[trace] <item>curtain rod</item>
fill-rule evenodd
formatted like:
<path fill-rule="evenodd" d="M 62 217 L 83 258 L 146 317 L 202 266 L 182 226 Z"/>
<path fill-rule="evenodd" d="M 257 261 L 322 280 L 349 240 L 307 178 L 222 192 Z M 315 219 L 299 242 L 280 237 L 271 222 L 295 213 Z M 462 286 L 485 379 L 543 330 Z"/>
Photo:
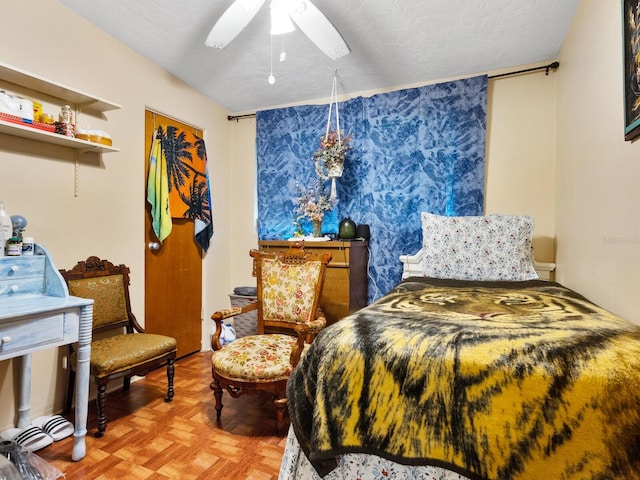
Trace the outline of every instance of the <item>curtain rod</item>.
<path fill-rule="evenodd" d="M 547 76 L 551 68 L 555 70 L 559 68 L 559 62 L 555 61 L 545 66 L 535 67 L 496 75 L 488 76 L 488 79 L 493 79 L 507 76 L 516 75 L 529 72 L 541 70 L 545 70 Z M 238 121 L 242 119 L 248 118 L 252 118 L 256 116 L 255 112 L 254 114 L 235 115 L 231 115 L 227 116 L 228 121 Z"/>
<path fill-rule="evenodd" d="M 545 66 L 536 67 L 500 74 L 487 77 L 490 79 L 520 74 L 544 69 L 546 71 L 546 75 L 548 75 L 550 69 L 555 69 L 559 68 L 559 62 L 555 61 Z"/>
<path fill-rule="evenodd" d="M 251 118 L 255 117 L 256 115 L 254 112 L 253 114 L 235 115 L 236 116 L 231 115 L 227 116 L 228 121 L 239 121 L 240 119 Z"/>

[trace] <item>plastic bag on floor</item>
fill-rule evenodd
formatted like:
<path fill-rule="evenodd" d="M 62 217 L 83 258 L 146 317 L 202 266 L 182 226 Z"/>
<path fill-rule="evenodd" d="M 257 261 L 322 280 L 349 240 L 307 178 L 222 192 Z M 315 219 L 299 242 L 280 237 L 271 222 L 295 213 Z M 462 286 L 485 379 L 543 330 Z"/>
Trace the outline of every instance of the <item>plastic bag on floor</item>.
<path fill-rule="evenodd" d="M 14 464 L 22 480 L 56 480 L 65 478 L 65 475 L 58 469 L 34 453 L 28 451 L 23 448 L 15 441 L 2 441 L 0 444 L 0 455 L 6 458 Z"/>
<path fill-rule="evenodd" d="M 21 477 L 15 465 L 8 460 L 4 456 L 0 455 L 0 480 L 21 480 Z"/>

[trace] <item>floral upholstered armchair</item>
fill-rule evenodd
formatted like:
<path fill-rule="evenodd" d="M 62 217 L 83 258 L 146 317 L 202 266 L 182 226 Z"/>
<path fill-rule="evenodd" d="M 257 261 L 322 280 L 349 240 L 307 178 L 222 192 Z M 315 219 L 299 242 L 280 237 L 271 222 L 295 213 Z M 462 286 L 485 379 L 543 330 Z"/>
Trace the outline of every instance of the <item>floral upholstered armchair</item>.
<path fill-rule="evenodd" d="M 286 387 L 288 378 L 300 359 L 305 347 L 327 323 L 319 305 L 326 267 L 331 257 L 330 253 L 312 254 L 304 251 L 300 244 L 294 244 L 289 250 L 281 252 L 266 252 L 251 250 L 250 254 L 253 259 L 253 273 L 257 278 L 257 300 L 249 305 L 219 311 L 211 315 L 216 324 L 216 330 L 212 338 L 212 382 L 210 386 L 214 393 L 218 420 L 221 416 L 223 389 L 235 398 L 244 394 L 266 391 L 273 393 L 276 413 L 276 432 L 282 433 L 287 400 Z M 258 334 L 242 337 L 224 346 L 219 342 L 223 321 L 228 318 L 257 309 Z"/>

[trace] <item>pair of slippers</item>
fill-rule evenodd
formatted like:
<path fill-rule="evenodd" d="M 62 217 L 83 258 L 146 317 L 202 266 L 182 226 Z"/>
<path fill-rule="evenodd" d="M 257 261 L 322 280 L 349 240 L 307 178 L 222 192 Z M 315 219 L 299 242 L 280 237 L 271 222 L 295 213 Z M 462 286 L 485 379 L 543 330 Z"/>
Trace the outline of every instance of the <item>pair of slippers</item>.
<path fill-rule="evenodd" d="M 23 429 L 19 428 L 12 428 L 0 433 L 0 438 L 7 441 L 14 441 L 28 451 L 34 451 L 39 450 L 51 444 L 55 441 L 61 440 L 73 434 L 74 430 L 73 424 L 60 415 L 38 417 L 33 420 L 32 424 Z"/>

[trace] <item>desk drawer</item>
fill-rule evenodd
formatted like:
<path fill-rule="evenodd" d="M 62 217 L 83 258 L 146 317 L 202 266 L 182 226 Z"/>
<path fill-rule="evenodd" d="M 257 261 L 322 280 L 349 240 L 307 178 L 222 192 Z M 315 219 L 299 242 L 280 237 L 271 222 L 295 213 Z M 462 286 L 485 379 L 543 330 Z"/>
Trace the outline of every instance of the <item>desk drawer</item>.
<path fill-rule="evenodd" d="M 44 276 L 36 276 L 34 277 L 13 278 L 9 279 L 0 277 L 0 299 L 16 295 L 26 294 L 28 293 L 35 294 L 43 292 L 44 288 Z"/>
<path fill-rule="evenodd" d="M 320 254 L 331 253 L 331 258 L 328 264 L 328 268 L 335 267 L 341 268 L 339 267 L 349 268 L 349 248 L 335 247 L 336 246 L 329 248 L 322 246 L 321 247 L 305 245 L 304 250 L 307 252 L 315 254 Z"/>
<path fill-rule="evenodd" d="M 29 350 L 48 345 L 56 345 L 63 341 L 64 337 L 64 313 L 60 313 L 43 318 L 25 319 L 13 322 L 0 323 L 0 356 L 16 352 Z"/>
<path fill-rule="evenodd" d="M 15 279 L 38 276 L 44 278 L 45 259 L 45 255 L 36 255 L 32 256 L 0 257 L 0 280 Z"/>

